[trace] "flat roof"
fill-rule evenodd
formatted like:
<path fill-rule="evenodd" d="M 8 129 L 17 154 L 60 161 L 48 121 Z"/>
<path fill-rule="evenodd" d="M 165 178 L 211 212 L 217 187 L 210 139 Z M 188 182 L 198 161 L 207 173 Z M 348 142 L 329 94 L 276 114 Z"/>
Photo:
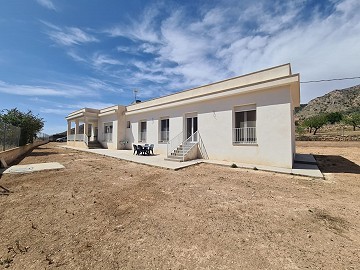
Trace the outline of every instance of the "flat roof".
<path fill-rule="evenodd" d="M 286 84 L 294 84 L 298 83 L 298 87 L 292 87 L 294 92 L 299 91 L 299 75 L 297 74 L 292 74 L 290 63 L 282 65 L 243 75 L 208 84 L 178 92 L 164 96 L 152 99 L 139 103 L 126 106 L 126 112 L 133 112 L 172 103 L 193 99 L 207 95 L 212 95 L 223 92 L 232 90 L 238 88 L 243 88 L 249 86 L 258 86 L 256 87 L 252 87 L 250 91 L 262 90 L 264 87 L 269 88 L 270 85 L 275 86 L 282 83 L 283 85 L 286 78 L 292 78 L 291 82 L 284 83 Z M 268 82 L 273 82 L 270 84 L 264 84 Z M 300 95 L 294 93 L 295 97 Z M 275 82 L 278 81 L 278 84 Z"/>

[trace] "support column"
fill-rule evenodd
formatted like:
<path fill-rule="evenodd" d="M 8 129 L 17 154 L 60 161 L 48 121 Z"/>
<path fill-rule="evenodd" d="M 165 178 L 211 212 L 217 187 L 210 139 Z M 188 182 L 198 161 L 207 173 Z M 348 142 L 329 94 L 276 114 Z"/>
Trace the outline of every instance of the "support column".
<path fill-rule="evenodd" d="M 91 140 L 94 141 L 95 141 L 95 130 L 94 125 L 96 124 L 92 123 L 91 126 Z"/>
<path fill-rule="evenodd" d="M 75 140 L 77 140 L 77 136 L 79 132 L 79 121 L 77 118 L 75 121 Z"/>
<path fill-rule="evenodd" d="M 71 120 L 68 120 L 67 123 L 67 140 L 69 140 L 69 136 L 71 135 L 71 122 L 72 124 Z"/>
<path fill-rule="evenodd" d="M 84 121 L 84 141 L 87 142 L 88 140 L 88 132 L 89 124 L 87 119 L 85 116 Z"/>

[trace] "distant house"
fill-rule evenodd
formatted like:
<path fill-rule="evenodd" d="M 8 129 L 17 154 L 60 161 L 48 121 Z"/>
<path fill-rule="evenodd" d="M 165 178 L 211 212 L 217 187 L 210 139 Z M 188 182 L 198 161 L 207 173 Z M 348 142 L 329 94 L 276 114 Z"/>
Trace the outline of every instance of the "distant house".
<path fill-rule="evenodd" d="M 198 87 L 147 101 L 126 106 L 118 105 L 99 110 L 86 108 L 73 112 L 66 117 L 68 124 L 68 145 L 83 147 L 87 147 L 90 141 L 99 141 L 104 148 L 115 149 L 132 149 L 132 144 L 154 144 L 156 153 L 164 155 L 164 158 L 187 160 L 198 158 L 204 158 L 287 168 L 292 168 L 295 151 L 295 134 L 293 110 L 300 105 L 300 93 L 299 74 L 292 74 L 290 64 L 285 64 L 245 75 Z M 79 123 L 84 123 L 83 133 L 79 133 Z M 75 133 L 71 134 L 72 121 L 75 123 Z"/>

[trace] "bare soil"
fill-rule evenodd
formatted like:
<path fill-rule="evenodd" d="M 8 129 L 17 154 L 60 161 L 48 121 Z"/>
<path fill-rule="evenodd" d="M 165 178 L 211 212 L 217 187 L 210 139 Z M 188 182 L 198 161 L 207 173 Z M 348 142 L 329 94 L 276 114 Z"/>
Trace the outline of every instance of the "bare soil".
<path fill-rule="evenodd" d="M 315 154 L 327 180 L 321 180 L 282 174 L 201 164 L 178 171 L 155 168 L 84 152 L 60 148 L 54 143 L 41 146 L 21 160 L 20 164 L 47 162 L 59 162 L 65 166 L 64 170 L 1 176 L 0 185 L 12 192 L 8 195 L 0 195 L 0 268 L 21 269 L 341 269 L 360 269 L 360 143 L 346 142 L 301 142 L 297 147 L 298 152 Z"/>

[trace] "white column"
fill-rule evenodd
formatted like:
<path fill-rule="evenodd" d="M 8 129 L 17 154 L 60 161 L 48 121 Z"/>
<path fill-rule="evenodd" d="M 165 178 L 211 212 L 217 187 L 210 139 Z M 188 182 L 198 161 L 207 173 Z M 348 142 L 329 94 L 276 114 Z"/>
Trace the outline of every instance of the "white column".
<path fill-rule="evenodd" d="M 85 119 L 84 117 L 84 135 L 87 136 L 88 136 L 88 130 L 89 124 L 86 117 Z"/>
<path fill-rule="evenodd" d="M 95 140 L 94 135 L 95 137 L 95 129 L 94 125 L 96 124 L 92 123 L 91 126 L 91 140 Z"/>
<path fill-rule="evenodd" d="M 68 120 L 67 123 L 67 137 L 69 140 L 69 136 L 71 135 L 71 122 L 72 124 L 71 120 Z"/>
<path fill-rule="evenodd" d="M 77 118 L 75 121 L 75 141 L 77 138 L 77 136 L 79 132 L 79 121 Z"/>

